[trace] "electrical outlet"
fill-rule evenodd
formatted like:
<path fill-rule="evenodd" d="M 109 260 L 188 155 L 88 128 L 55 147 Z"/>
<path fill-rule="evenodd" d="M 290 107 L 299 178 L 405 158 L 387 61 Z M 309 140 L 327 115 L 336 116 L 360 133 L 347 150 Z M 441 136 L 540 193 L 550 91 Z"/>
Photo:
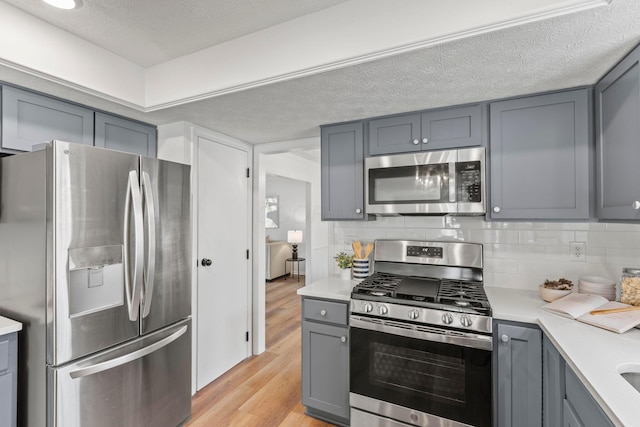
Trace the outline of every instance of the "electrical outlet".
<path fill-rule="evenodd" d="M 570 242 L 570 260 L 574 262 L 586 262 L 586 242 Z"/>

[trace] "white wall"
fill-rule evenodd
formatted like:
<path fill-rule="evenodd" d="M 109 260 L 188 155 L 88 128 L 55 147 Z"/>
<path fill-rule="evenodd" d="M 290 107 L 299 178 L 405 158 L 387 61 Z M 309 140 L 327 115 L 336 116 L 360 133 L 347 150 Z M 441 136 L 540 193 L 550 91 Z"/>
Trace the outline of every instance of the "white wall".
<path fill-rule="evenodd" d="M 579 277 L 590 275 L 603 276 L 617 281 L 623 267 L 640 266 L 640 225 L 630 224 L 527 222 L 486 222 L 480 217 L 379 217 L 376 222 L 332 222 L 332 242 L 329 256 L 333 256 L 339 251 L 351 251 L 352 240 L 371 241 L 378 238 L 429 240 L 449 240 L 482 243 L 484 248 L 484 273 L 486 286 L 494 286 L 535 290 L 546 279 L 568 278 L 577 284 Z M 573 241 L 586 242 L 586 262 L 570 262 L 569 257 L 569 243 Z"/>

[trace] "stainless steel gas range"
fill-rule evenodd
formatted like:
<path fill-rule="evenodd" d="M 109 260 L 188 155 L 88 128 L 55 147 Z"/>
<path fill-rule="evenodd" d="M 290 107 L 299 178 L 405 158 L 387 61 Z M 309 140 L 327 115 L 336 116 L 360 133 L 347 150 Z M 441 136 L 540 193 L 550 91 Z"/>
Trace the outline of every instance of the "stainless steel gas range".
<path fill-rule="evenodd" d="M 374 252 L 373 275 L 354 287 L 351 297 L 350 322 L 350 397 L 352 426 L 472 426 L 487 427 L 491 425 L 491 378 L 492 324 L 491 309 L 483 287 L 483 258 L 482 245 L 472 243 L 394 240 L 377 240 Z"/>

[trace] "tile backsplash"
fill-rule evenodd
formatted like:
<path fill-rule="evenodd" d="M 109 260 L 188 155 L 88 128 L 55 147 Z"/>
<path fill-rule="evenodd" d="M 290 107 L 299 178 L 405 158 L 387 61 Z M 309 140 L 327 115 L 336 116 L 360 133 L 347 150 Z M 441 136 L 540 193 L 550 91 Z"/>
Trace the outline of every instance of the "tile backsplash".
<path fill-rule="evenodd" d="M 351 244 L 355 239 L 365 243 L 378 239 L 442 240 L 482 243 L 484 250 L 484 283 L 489 286 L 505 287 L 535 290 L 546 279 L 568 278 L 576 284 L 580 276 L 602 276 L 618 281 L 623 267 L 640 267 L 640 225 L 630 224 L 593 223 L 527 222 L 486 222 L 483 217 L 378 217 L 376 221 L 362 222 L 333 222 L 333 242 L 330 250 L 333 255 L 341 250 L 352 254 Z M 586 262 L 570 262 L 570 242 L 586 242 Z M 335 274 L 339 270 L 334 266 Z"/>

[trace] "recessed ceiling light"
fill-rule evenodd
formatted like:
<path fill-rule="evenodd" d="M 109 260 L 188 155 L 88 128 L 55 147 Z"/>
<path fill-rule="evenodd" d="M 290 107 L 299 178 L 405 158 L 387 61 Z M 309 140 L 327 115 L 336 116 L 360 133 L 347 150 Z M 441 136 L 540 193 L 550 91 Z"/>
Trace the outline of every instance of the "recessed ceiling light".
<path fill-rule="evenodd" d="M 57 8 L 70 10 L 68 9 L 73 9 L 77 6 L 75 0 L 42 0 L 46 3 Z"/>

